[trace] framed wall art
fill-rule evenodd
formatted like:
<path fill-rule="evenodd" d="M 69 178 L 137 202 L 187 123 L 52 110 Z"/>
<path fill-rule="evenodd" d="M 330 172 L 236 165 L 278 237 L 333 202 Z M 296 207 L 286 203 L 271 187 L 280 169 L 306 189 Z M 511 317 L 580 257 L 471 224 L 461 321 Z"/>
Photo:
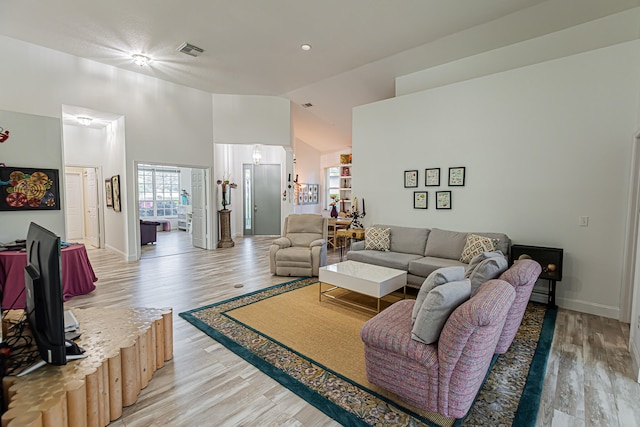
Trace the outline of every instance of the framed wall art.
<path fill-rule="evenodd" d="M 5 166 L 0 168 L 0 211 L 60 210 L 60 204 L 59 171 L 55 169 L 29 168 Z"/>
<path fill-rule="evenodd" d="M 465 167 L 453 167 L 449 169 L 449 186 L 465 186 Z"/>
<path fill-rule="evenodd" d="M 428 207 L 428 192 L 418 191 L 414 191 L 414 209 L 427 209 Z"/>
<path fill-rule="evenodd" d="M 451 209 L 451 191 L 439 191 L 437 192 L 436 193 L 436 209 Z"/>
<path fill-rule="evenodd" d="M 113 195 L 111 179 L 106 179 L 105 182 L 105 188 L 106 206 L 109 207 L 113 207 Z"/>
<path fill-rule="evenodd" d="M 430 169 L 425 169 L 425 186 L 439 186 L 440 184 L 440 168 L 428 168 Z"/>
<path fill-rule="evenodd" d="M 418 170 L 406 170 L 408 171 L 404 171 L 404 187 L 407 188 L 414 188 L 418 187 Z"/>
<path fill-rule="evenodd" d="M 115 175 L 111 177 L 111 181 L 113 197 L 113 207 L 114 211 L 119 212 L 121 212 L 121 208 L 120 187 L 120 180 L 119 175 Z"/>

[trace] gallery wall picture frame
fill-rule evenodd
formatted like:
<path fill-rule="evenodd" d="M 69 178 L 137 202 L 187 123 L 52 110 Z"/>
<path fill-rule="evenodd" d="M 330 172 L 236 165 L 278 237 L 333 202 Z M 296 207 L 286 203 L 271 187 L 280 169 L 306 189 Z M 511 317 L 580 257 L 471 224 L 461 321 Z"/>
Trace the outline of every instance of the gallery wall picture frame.
<path fill-rule="evenodd" d="M 60 201 L 59 170 L 53 169 L 18 167 L 8 166 L 0 167 L 0 211 L 30 211 L 53 210 L 60 210 Z"/>
<path fill-rule="evenodd" d="M 428 209 L 428 192 L 422 191 L 414 191 L 414 209 Z"/>
<path fill-rule="evenodd" d="M 429 169 L 425 169 L 425 186 L 429 187 L 430 186 L 440 186 L 440 168 L 427 168 Z"/>
<path fill-rule="evenodd" d="M 119 175 L 115 175 L 111 177 L 112 190 L 113 194 L 113 207 L 114 211 L 119 212 L 121 212 L 121 208 L 120 187 L 120 179 Z"/>
<path fill-rule="evenodd" d="M 452 208 L 451 199 L 451 191 L 439 191 L 437 192 L 436 193 L 436 209 L 450 209 Z"/>
<path fill-rule="evenodd" d="M 407 170 L 405 171 L 404 172 L 404 187 L 407 188 L 417 188 L 418 186 L 418 170 Z"/>
<path fill-rule="evenodd" d="M 106 206 L 108 207 L 112 207 L 113 209 L 113 196 L 112 183 L 111 179 L 106 179 L 105 182 L 105 188 Z"/>
<path fill-rule="evenodd" d="M 465 182 L 466 168 L 464 167 L 450 167 L 449 170 L 449 186 L 464 186 Z"/>

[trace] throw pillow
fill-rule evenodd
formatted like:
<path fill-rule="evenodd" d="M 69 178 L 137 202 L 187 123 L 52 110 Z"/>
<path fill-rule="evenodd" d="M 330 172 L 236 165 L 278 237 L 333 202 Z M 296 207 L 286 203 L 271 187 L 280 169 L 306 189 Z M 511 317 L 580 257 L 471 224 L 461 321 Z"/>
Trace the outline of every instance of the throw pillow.
<path fill-rule="evenodd" d="M 471 292 L 471 286 L 469 278 L 459 281 L 451 282 L 436 287 L 430 291 L 421 307 L 412 329 L 412 339 L 428 344 L 432 344 L 438 340 L 441 332 L 446 322 L 453 311 L 460 305 L 469 299 Z"/>
<path fill-rule="evenodd" d="M 498 278 L 508 267 L 508 261 L 502 256 L 497 257 L 492 257 L 484 260 L 475 268 L 469 277 L 471 284 L 471 294 L 472 296 L 476 294 L 482 284 L 489 280 Z"/>
<path fill-rule="evenodd" d="M 466 268 L 464 278 L 469 278 L 477 266 L 483 261 L 489 258 L 496 257 L 504 257 L 504 254 L 499 250 L 491 252 L 483 252 L 473 257 L 469 264 Z"/>
<path fill-rule="evenodd" d="M 473 257 L 483 252 L 490 252 L 494 250 L 500 239 L 494 239 L 487 237 L 474 234 L 469 234 L 467 237 L 465 246 L 464 247 L 460 259 L 461 262 L 468 263 L 472 260 Z"/>
<path fill-rule="evenodd" d="M 390 245 L 390 228 L 386 228 L 370 227 L 365 230 L 365 250 L 389 251 Z"/>
<path fill-rule="evenodd" d="M 464 277 L 464 267 L 460 266 L 448 267 L 440 268 L 432 272 L 424 281 L 419 290 L 413 310 L 412 315 L 412 319 L 415 323 L 416 318 L 421 306 L 426 298 L 429 292 L 437 286 L 450 282 L 462 280 Z"/>

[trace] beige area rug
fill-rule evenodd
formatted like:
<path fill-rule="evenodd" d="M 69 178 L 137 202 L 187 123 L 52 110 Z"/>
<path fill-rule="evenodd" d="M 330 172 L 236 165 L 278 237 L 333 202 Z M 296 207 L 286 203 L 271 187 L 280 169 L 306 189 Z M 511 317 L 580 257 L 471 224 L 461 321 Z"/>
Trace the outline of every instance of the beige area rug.
<path fill-rule="evenodd" d="M 497 359 L 465 421 L 445 418 L 437 414 L 418 411 L 404 403 L 393 395 L 368 382 L 365 374 L 363 345 L 359 333 L 362 326 L 374 313 L 324 299 L 320 303 L 317 278 L 296 280 L 179 314 L 185 319 L 343 425 L 397 425 L 401 426 L 502 425 L 534 426 L 555 321 L 555 310 L 548 310 L 541 304 L 529 304 L 520 329 L 509 351 Z M 340 290 L 355 302 L 367 302 L 375 308 L 375 299 Z"/>
<path fill-rule="evenodd" d="M 244 307 L 227 312 L 227 315 L 287 346 L 357 383 L 380 392 L 384 391 L 367 381 L 364 360 L 364 345 L 360 337 L 360 330 L 365 322 L 375 315 L 374 313 L 323 297 L 319 302 L 319 282 L 309 286 L 269 298 Z M 376 306 L 376 299 L 342 290 L 332 293 L 348 301 L 370 306 L 372 308 Z M 391 297 L 382 301 L 382 307 L 389 306 L 389 300 L 398 300 Z M 329 286 L 323 284 L 323 290 Z"/>

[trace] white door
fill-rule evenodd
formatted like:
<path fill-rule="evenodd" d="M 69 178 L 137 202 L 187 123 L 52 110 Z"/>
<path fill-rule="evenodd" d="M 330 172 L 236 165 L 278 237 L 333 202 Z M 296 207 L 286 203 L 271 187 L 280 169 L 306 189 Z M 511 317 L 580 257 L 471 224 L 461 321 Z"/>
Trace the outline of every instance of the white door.
<path fill-rule="evenodd" d="M 205 170 L 193 168 L 191 172 L 192 186 L 191 190 L 192 196 L 192 218 L 191 222 L 192 242 L 192 246 L 207 249 L 206 242 L 207 231 L 206 220 L 206 191 Z"/>
<path fill-rule="evenodd" d="M 84 170 L 83 178 L 85 218 L 84 237 L 85 243 L 99 248 L 99 238 L 98 195 L 98 191 L 97 176 L 95 168 L 88 168 Z"/>
<path fill-rule="evenodd" d="M 82 180 L 80 172 L 65 172 L 65 179 L 66 214 L 67 224 L 67 231 L 66 240 L 70 241 L 83 239 L 84 216 L 83 201 Z"/>

